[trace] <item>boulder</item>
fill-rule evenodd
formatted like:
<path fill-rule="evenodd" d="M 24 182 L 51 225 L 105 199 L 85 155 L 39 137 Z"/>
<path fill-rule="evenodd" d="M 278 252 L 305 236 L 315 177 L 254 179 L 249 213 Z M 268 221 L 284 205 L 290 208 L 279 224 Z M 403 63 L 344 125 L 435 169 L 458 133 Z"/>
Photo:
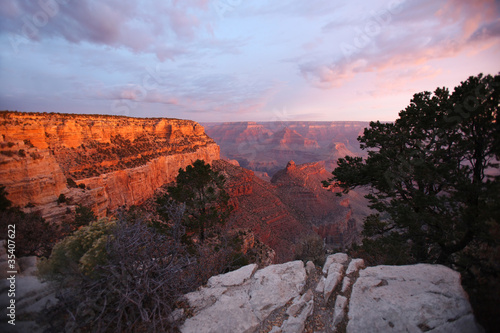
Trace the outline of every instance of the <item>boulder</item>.
<path fill-rule="evenodd" d="M 312 293 L 305 294 L 302 298 L 300 295 L 305 284 L 307 275 L 302 261 L 294 261 L 278 265 L 269 266 L 256 272 L 256 265 L 249 265 L 229 273 L 213 277 L 209 281 L 208 286 L 197 291 L 187 294 L 186 297 L 195 314 L 193 317 L 187 319 L 180 328 L 181 332 L 254 332 L 265 319 L 276 309 L 285 305 L 295 297 L 296 303 L 307 304 L 296 311 L 301 320 L 308 315 L 307 309 L 312 308 Z M 290 327 L 300 326 L 299 318 L 290 323 Z"/>
<path fill-rule="evenodd" d="M 347 254 L 343 253 L 335 253 L 337 254 L 329 255 L 327 258 L 323 267 L 323 273 L 325 274 L 327 273 L 329 268 L 332 263 L 344 264 L 347 263 L 349 258 L 348 258 Z"/>
<path fill-rule="evenodd" d="M 360 276 L 354 284 L 349 304 L 347 332 L 465 332 L 481 332 L 481 328 L 476 324 L 468 298 L 460 283 L 460 274 L 446 267 L 438 265 L 419 264 L 410 266 L 383 266 L 369 267 L 360 271 Z"/>
<path fill-rule="evenodd" d="M 332 293 L 343 278 L 344 267 L 342 264 L 336 263 L 332 263 L 334 264 L 331 264 L 328 270 L 328 275 L 325 281 L 324 294 L 325 302 L 327 302 L 330 297 Z"/>
<path fill-rule="evenodd" d="M 236 271 L 212 277 L 206 287 L 186 295 L 191 309 L 185 312 L 195 314 L 186 320 L 180 328 L 180 332 L 249 332 L 271 331 L 275 333 L 312 331 L 333 332 L 344 331 L 348 333 L 361 332 L 473 332 L 482 332 L 482 328 L 476 323 L 466 294 L 460 283 L 460 274 L 444 266 L 424 264 L 405 266 L 378 266 L 362 269 L 364 262 L 360 259 L 350 260 L 344 253 L 328 257 L 325 264 L 327 276 L 309 266 L 311 274 L 307 275 L 304 265 L 301 261 L 290 262 L 257 270 L 255 265 L 248 265 Z M 307 319 L 314 314 L 314 320 Z M 338 287 L 343 280 L 342 288 Z M 305 285 L 309 290 L 304 292 Z"/>
<path fill-rule="evenodd" d="M 348 301 L 347 297 L 341 296 L 339 295 L 336 299 L 335 305 L 334 306 L 334 310 L 332 323 L 332 327 L 333 329 L 337 325 L 344 319 L 345 315 L 345 311 Z"/>
<path fill-rule="evenodd" d="M 300 294 L 305 284 L 306 276 L 303 261 L 294 261 L 282 264 L 269 266 L 256 272 L 252 280 L 252 284 L 249 292 L 250 302 L 259 319 L 263 320 L 274 310 Z"/>

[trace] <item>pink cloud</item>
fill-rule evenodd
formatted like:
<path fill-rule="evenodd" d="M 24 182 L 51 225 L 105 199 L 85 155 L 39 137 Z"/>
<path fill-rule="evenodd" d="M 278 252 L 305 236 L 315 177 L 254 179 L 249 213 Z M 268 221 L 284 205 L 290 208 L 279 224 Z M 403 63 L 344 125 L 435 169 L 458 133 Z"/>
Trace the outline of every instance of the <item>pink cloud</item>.
<path fill-rule="evenodd" d="M 50 6 L 41 6 L 38 1 L 5 0 L 0 3 L 0 29 L 6 32 L 23 36 L 33 40 L 40 40 L 47 38 L 60 37 L 72 43 L 86 42 L 114 47 L 127 49 L 137 53 L 155 53 L 160 60 L 170 59 L 182 53 L 185 43 L 194 41 L 205 32 L 210 32 L 210 25 L 202 24 L 202 19 L 209 9 L 209 0 L 192 0 L 159 2 L 152 0 L 133 2 L 117 0 L 76 0 L 60 4 L 55 1 L 46 1 Z"/>
<path fill-rule="evenodd" d="M 306 62 L 299 65 L 299 70 L 303 77 L 315 87 L 325 89 L 337 88 L 361 73 L 374 72 L 380 73 L 394 69 L 410 68 L 416 66 L 423 69 L 430 60 L 449 58 L 453 57 L 461 53 L 479 49 L 483 50 L 499 43 L 500 31 L 500 22 L 494 1 L 479 1 L 475 2 L 456 0 L 449 0 L 443 7 L 437 9 L 434 2 L 406 2 L 401 13 L 394 17 L 391 23 L 381 27 L 380 33 L 374 36 L 364 35 L 355 38 L 368 40 L 365 45 L 356 44 L 357 39 L 338 45 L 349 45 L 348 52 L 339 57 L 324 61 Z M 411 30 L 402 26 L 407 23 L 406 17 L 409 12 L 416 12 L 416 16 L 425 17 L 424 8 L 427 12 L 429 19 L 415 21 Z M 415 71 L 414 75 L 426 75 Z M 421 6 L 419 12 L 415 10 L 417 6 Z"/>

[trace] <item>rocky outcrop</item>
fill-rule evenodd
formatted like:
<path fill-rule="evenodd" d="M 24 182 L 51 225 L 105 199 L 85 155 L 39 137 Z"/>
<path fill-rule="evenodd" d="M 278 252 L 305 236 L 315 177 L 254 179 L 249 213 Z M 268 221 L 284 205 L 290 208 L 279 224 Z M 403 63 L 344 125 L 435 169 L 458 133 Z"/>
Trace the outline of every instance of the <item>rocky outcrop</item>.
<path fill-rule="evenodd" d="M 149 118 L 143 119 L 117 116 L 4 112 L 0 112 L 0 184 L 6 186 L 9 199 L 17 206 L 34 206 L 50 219 L 74 210 L 74 204 L 81 203 L 91 207 L 102 218 L 108 209 L 112 210 L 122 205 L 132 205 L 140 203 L 152 195 L 157 188 L 175 179 L 178 170 L 187 166 L 197 159 L 202 159 L 209 163 L 219 158 L 220 147 L 206 135 L 202 126 L 193 121 L 161 118 Z M 68 205 L 58 205 L 56 201 L 62 193 L 69 198 Z M 82 187 L 74 187 L 75 182 Z"/>
<path fill-rule="evenodd" d="M 235 209 L 232 214 L 230 223 L 236 228 L 249 229 L 255 234 L 256 238 L 270 247 L 276 252 L 277 263 L 283 262 L 295 259 L 294 252 L 295 246 L 303 241 L 309 235 L 316 233 L 324 239 L 328 248 L 340 248 L 350 244 L 357 239 L 360 230 L 359 226 L 367 212 L 355 206 L 358 213 L 354 214 L 350 199 L 356 194 L 354 190 L 348 196 L 340 198 L 332 191 L 323 187 L 321 181 L 329 178 L 329 173 L 325 170 L 323 162 L 299 165 L 291 160 L 285 169 L 277 173 L 272 179 L 271 183 L 265 181 L 255 175 L 252 171 L 233 165 L 226 161 L 220 160 L 213 163 L 213 167 L 224 175 L 227 181 L 226 186 Z M 363 200 L 366 205 L 366 201 L 362 196 L 358 196 L 354 202 Z"/>
<path fill-rule="evenodd" d="M 267 317 L 276 309 L 285 305 L 291 300 L 300 296 L 306 281 L 306 272 L 302 261 L 295 261 L 283 264 L 269 266 L 255 272 L 256 265 L 245 266 L 236 271 L 224 275 L 213 277 L 208 281 L 207 287 L 186 296 L 195 315 L 185 321 L 180 331 L 185 333 L 212 332 L 254 332 Z"/>
<path fill-rule="evenodd" d="M 386 332 L 390 331 L 401 332 L 479 332 L 478 327 L 474 320 L 474 316 L 466 294 L 460 284 L 460 274 L 446 267 L 437 265 L 420 264 L 411 266 L 382 266 L 370 267 L 361 271 L 351 293 L 348 317 L 347 332 Z"/>
<path fill-rule="evenodd" d="M 362 259 L 350 259 L 342 252 L 328 257 L 323 268 L 317 268 L 309 261 L 305 268 L 301 260 L 272 266 L 257 271 L 257 265 L 249 265 L 227 274 L 212 277 L 206 286 L 195 292 L 186 295 L 188 308 L 177 311 L 177 317 L 189 315 L 180 328 L 180 332 L 274 332 L 425 332 L 483 332 L 482 328 L 476 323 L 467 295 L 461 287 L 459 273 L 443 266 L 423 264 L 408 266 L 378 266 L 365 268 Z"/>
<path fill-rule="evenodd" d="M 259 269 L 254 263 L 231 272 L 211 277 L 205 286 L 184 296 L 179 308 L 172 313 L 170 321 L 180 323 L 179 330 L 184 333 L 209 333 L 269 332 L 278 333 L 323 332 L 345 332 L 349 333 L 366 332 L 442 332 L 479 333 L 484 331 L 476 322 L 466 294 L 460 284 L 460 274 L 444 266 L 424 264 L 401 266 L 385 266 L 365 267 L 362 259 L 352 259 L 342 252 L 327 256 L 324 267 L 316 267 L 312 262 L 292 261 Z M 45 307 L 56 303 L 55 291 L 50 284 L 39 281 L 36 276 L 36 257 L 18 258 L 18 263 L 15 287 L 16 291 L 16 326 L 0 323 L 1 332 L 42 332 L 43 328 L 37 325 L 36 318 L 45 311 Z M 0 284 L 0 303 L 6 315 L 10 281 L 4 278 Z M 5 241 L 0 241 L 0 262 L 6 261 Z"/>

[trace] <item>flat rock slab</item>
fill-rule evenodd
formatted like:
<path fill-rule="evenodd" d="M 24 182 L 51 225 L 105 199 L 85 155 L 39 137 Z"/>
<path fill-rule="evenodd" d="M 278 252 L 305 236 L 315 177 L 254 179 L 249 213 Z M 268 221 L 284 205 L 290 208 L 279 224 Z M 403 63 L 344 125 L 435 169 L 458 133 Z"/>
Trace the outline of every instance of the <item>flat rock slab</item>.
<path fill-rule="evenodd" d="M 353 287 L 349 305 L 347 333 L 368 332 L 413 332 L 417 333 L 426 332 L 482 332 L 481 327 L 476 324 L 468 298 L 460 283 L 460 274 L 446 267 L 438 265 L 419 264 L 410 266 L 382 266 L 370 267 L 360 271 L 360 275 Z"/>
<path fill-rule="evenodd" d="M 250 278 L 257 268 L 257 264 L 250 264 L 234 271 L 228 273 L 215 276 L 211 277 L 208 281 L 207 285 L 210 287 L 227 287 L 240 285 L 248 279 Z"/>
<path fill-rule="evenodd" d="M 277 265 L 272 265 L 255 272 L 255 265 L 246 266 L 236 271 L 221 275 L 212 278 L 207 287 L 195 292 L 186 295 L 190 305 L 194 308 L 195 316 L 188 318 L 180 329 L 184 333 L 197 333 L 212 332 L 216 333 L 229 332 L 233 333 L 240 332 L 254 332 L 273 310 L 283 306 L 289 301 L 301 294 L 306 281 L 307 275 L 302 261 L 295 261 Z"/>

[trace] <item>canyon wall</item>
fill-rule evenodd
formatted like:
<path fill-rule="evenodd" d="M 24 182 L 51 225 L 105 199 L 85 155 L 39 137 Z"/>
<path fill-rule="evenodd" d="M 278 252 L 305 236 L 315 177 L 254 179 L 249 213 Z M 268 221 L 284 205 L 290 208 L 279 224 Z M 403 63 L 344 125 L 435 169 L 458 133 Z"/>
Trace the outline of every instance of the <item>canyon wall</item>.
<path fill-rule="evenodd" d="M 294 259 L 296 246 L 315 233 L 319 235 L 324 241 L 327 249 L 345 248 L 358 240 L 363 221 L 370 212 L 367 207 L 367 201 L 362 194 L 355 191 L 341 197 L 336 196 L 336 189 L 323 187 L 322 182 L 332 175 L 326 171 L 324 162 L 320 162 L 297 165 L 291 160 L 286 168 L 276 173 L 270 182 L 262 180 L 251 171 L 220 159 L 213 164 L 214 169 L 222 173 L 227 181 L 226 185 L 234 209 L 229 223 L 235 228 L 248 229 L 252 231 L 258 239 L 273 249 L 276 253 L 276 262 L 283 262 Z"/>
<path fill-rule="evenodd" d="M 274 250 L 276 254 L 275 262 L 283 262 L 294 259 L 295 247 L 306 235 L 314 233 L 308 221 L 298 219 L 292 214 L 291 209 L 279 198 L 276 186 L 255 176 L 253 172 L 220 159 L 213 164 L 214 169 L 224 175 L 227 181 L 227 190 L 231 198 L 231 203 L 235 208 L 228 223 L 235 229 L 248 229 L 252 231 L 256 238 Z"/>
<path fill-rule="evenodd" d="M 209 163 L 219 158 L 220 148 L 205 132 L 203 127 L 194 121 L 162 118 L 134 118 L 118 116 L 45 113 L 25 113 L 4 111 L 0 113 L 0 185 L 5 186 L 9 198 L 14 205 L 40 211 L 47 218 L 55 218 L 73 212 L 76 203 L 91 207 L 99 217 L 105 216 L 107 210 L 112 210 L 124 205 L 139 204 L 152 195 L 157 188 L 174 180 L 179 168 L 184 168 L 197 159 L 202 159 Z M 58 199 L 62 193 L 67 200 L 62 202 Z"/>

